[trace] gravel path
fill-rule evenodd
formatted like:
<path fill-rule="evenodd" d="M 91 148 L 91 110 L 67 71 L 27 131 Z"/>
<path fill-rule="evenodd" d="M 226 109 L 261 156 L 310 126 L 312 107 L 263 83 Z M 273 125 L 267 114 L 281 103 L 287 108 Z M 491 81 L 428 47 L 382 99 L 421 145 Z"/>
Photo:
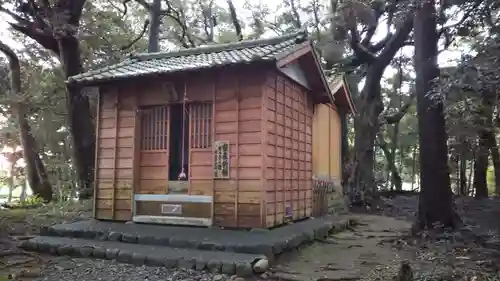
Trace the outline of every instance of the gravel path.
<path fill-rule="evenodd" d="M 63 281 L 112 281 L 116 280 L 139 281 L 175 281 L 179 280 L 188 281 L 224 281 L 232 279 L 229 276 L 191 270 L 173 269 L 168 269 L 157 267 L 137 266 L 119 263 L 115 261 L 105 260 L 97 260 L 76 258 L 72 259 L 67 257 L 55 257 L 50 260 L 41 271 L 39 277 L 31 280 L 42 281 L 54 280 Z"/>

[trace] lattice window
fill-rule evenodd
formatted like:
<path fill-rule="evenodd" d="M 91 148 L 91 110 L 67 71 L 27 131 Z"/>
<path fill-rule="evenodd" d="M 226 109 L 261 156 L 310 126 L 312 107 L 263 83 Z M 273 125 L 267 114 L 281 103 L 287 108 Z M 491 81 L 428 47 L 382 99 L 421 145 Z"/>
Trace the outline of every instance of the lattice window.
<path fill-rule="evenodd" d="M 229 178 L 229 142 L 225 141 L 215 141 L 214 144 L 214 178 L 219 179 L 225 179 Z"/>
<path fill-rule="evenodd" d="M 190 104 L 191 128 L 191 148 L 207 148 L 211 147 L 212 139 L 212 104 L 208 103 L 202 103 L 198 104 Z"/>
<path fill-rule="evenodd" d="M 141 150 L 167 150 L 168 146 L 168 106 L 156 106 L 148 108 L 142 110 L 141 119 Z"/>

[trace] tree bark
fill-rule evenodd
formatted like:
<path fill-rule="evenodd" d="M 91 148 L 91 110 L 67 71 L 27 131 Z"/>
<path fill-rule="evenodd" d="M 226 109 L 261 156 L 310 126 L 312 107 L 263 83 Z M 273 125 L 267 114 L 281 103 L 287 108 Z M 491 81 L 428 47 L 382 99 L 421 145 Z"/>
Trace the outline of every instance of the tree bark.
<path fill-rule="evenodd" d="M 95 129 L 92 121 L 93 117 L 90 108 L 89 98 L 84 94 L 79 86 L 68 85 L 66 99 L 70 125 L 70 131 L 73 138 L 73 151 L 79 183 L 79 199 L 91 199 L 93 195 L 93 188 L 92 184 L 93 180 L 95 159 Z M 83 69 L 80 56 L 80 47 L 78 41 L 74 36 L 60 38 L 58 41 L 60 53 L 60 59 L 64 72 L 66 78 L 81 73 Z"/>
<path fill-rule="evenodd" d="M 83 69 L 80 54 L 80 47 L 76 35 L 85 2 L 85 0 L 58 0 L 50 4 L 46 1 L 33 1 L 34 5 L 25 5 L 27 18 L 15 17 L 16 22 L 9 23 L 13 28 L 36 41 L 46 49 L 55 53 L 61 63 L 65 78 L 81 73 Z M 67 85 L 66 97 L 68 116 L 68 123 L 73 142 L 73 159 L 72 163 L 75 167 L 77 174 L 80 199 L 88 199 L 92 197 L 93 191 L 92 181 L 93 183 L 95 149 L 95 131 L 88 97 L 83 93 L 81 88 Z M 52 22 L 55 17 L 65 22 Z"/>
<path fill-rule="evenodd" d="M 459 195 L 463 196 L 467 196 L 467 177 L 466 173 L 467 165 L 467 157 L 465 151 L 465 147 L 461 146 L 461 152 L 459 156 L 459 186 L 458 191 L 459 189 Z"/>
<path fill-rule="evenodd" d="M 386 157 L 389 173 L 390 171 L 391 179 L 391 191 L 395 191 L 392 188 L 394 186 L 396 191 L 401 191 L 402 189 L 402 179 L 395 163 L 395 156 L 394 151 L 396 150 L 389 150 L 388 146 L 382 138 L 383 137 L 379 136 L 379 142 L 380 146 L 383 151 Z"/>
<path fill-rule="evenodd" d="M 368 68 L 364 87 L 356 105 L 359 113 L 355 118 L 354 122 L 355 132 L 355 141 L 353 154 L 354 160 L 352 163 L 352 173 L 349 178 L 350 194 L 350 201 L 357 204 L 361 201 L 369 201 L 371 197 L 376 190 L 374 179 L 374 148 L 375 142 L 379 129 L 378 118 L 383 109 L 381 97 L 381 91 L 380 80 L 382 76 L 384 68 L 374 66 Z"/>
<path fill-rule="evenodd" d="M 496 139 L 492 131 L 488 131 L 488 137 L 490 145 L 490 152 L 492 156 L 493 166 L 494 166 L 495 184 L 495 194 L 496 196 L 500 196 L 500 155 Z"/>
<path fill-rule="evenodd" d="M 487 180 L 488 156 L 488 151 L 487 142 L 483 134 L 481 134 L 479 141 L 478 147 L 475 155 L 474 176 L 474 180 L 475 198 L 484 198 L 488 197 Z"/>
<path fill-rule="evenodd" d="M 19 59 L 12 49 L 0 41 L 0 50 L 8 57 L 11 74 L 11 81 L 10 85 L 11 97 L 14 102 L 13 108 L 20 134 L 20 142 L 23 149 L 23 155 L 26 165 L 27 178 L 34 195 L 41 197 L 46 202 L 50 202 L 52 199 L 52 188 L 46 177 L 46 173 L 42 174 L 39 171 L 46 171 L 43 163 L 36 161 L 40 160 L 38 152 L 36 148 L 36 142 L 31 133 L 31 129 L 26 117 L 26 107 L 21 99 L 21 72 Z"/>
<path fill-rule="evenodd" d="M 438 39 L 435 0 L 425 0 L 420 3 L 414 19 L 414 31 L 415 53 L 414 58 L 416 77 L 417 108 L 420 152 L 420 166 L 421 188 L 416 226 L 419 229 L 433 228 L 437 222 L 446 227 L 456 227 L 459 222 L 459 218 L 455 211 L 452 193 L 450 186 L 450 180 L 447 159 L 448 155 L 447 146 L 447 138 L 442 100 L 428 96 L 433 89 L 433 81 L 439 77 L 439 69 L 437 64 L 438 48 Z"/>
<path fill-rule="evenodd" d="M 411 177 L 412 181 L 411 186 L 411 190 L 413 191 L 415 190 L 414 185 L 415 185 L 416 167 L 416 155 L 417 145 L 414 145 L 413 149 L 412 150 L 412 172 Z"/>
<path fill-rule="evenodd" d="M 343 109 L 340 113 L 341 121 L 341 153 L 342 173 L 342 177 L 341 182 L 343 187 L 347 184 L 349 173 L 347 168 L 349 164 L 349 153 L 348 134 L 347 115 L 346 113 Z"/>
<path fill-rule="evenodd" d="M 402 181 L 399 170 L 396 164 L 396 155 L 399 139 L 399 120 L 398 122 L 394 124 L 393 132 L 393 136 L 391 150 L 392 157 L 391 172 L 392 176 L 391 177 L 391 187 L 394 187 L 396 191 L 401 191 L 402 189 Z"/>
<path fill-rule="evenodd" d="M 152 4 L 148 9 L 150 24 L 148 35 L 148 52 L 159 52 L 159 37 L 161 21 L 161 0 L 154 0 Z"/>
<path fill-rule="evenodd" d="M 359 114 L 354 118 L 355 136 L 355 142 L 353 154 L 351 174 L 349 178 L 349 197 L 352 203 L 356 203 L 370 201 L 377 189 L 374 179 L 374 148 L 376 137 L 380 128 L 379 120 L 379 116 L 383 109 L 380 81 L 386 68 L 404 43 L 412 29 L 413 25 L 411 18 L 407 18 L 390 39 L 378 56 L 366 50 L 359 41 L 359 35 L 354 28 L 351 28 L 351 47 L 356 54 L 357 59 L 366 61 L 367 66 L 366 70 L 365 83 L 360 95 L 356 100 L 356 104 Z"/>
<path fill-rule="evenodd" d="M 241 26 L 237 16 L 236 10 L 232 0 L 227 0 L 227 3 L 229 8 L 231 20 L 234 27 L 239 41 L 242 41 L 243 39 L 243 35 Z"/>

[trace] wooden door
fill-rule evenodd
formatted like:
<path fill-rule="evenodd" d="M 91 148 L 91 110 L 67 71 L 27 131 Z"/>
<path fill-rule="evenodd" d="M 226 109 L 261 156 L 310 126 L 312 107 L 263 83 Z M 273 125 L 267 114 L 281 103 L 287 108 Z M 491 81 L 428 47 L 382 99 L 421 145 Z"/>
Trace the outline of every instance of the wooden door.
<path fill-rule="evenodd" d="M 170 125 L 169 106 L 163 105 L 141 109 L 141 117 L 140 140 L 140 148 L 139 157 L 140 161 L 139 170 L 139 178 L 140 180 L 135 193 L 140 194 L 168 194 L 169 164 L 169 127 Z"/>

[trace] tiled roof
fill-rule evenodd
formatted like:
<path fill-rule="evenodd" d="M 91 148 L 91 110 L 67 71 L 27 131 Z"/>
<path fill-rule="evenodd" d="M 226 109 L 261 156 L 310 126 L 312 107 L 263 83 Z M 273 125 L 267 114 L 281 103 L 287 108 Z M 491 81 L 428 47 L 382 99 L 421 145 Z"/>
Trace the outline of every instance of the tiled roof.
<path fill-rule="evenodd" d="M 300 44 L 308 40 L 305 31 L 300 31 L 292 34 L 266 39 L 242 41 L 233 43 L 211 45 L 172 52 L 144 53 L 132 55 L 122 62 L 99 69 L 90 71 L 69 77 L 67 83 L 80 83 L 91 84 L 123 78 L 137 77 L 154 74 L 161 74 L 189 70 L 193 70 L 218 66 L 268 60 L 275 60 L 291 51 Z"/>

